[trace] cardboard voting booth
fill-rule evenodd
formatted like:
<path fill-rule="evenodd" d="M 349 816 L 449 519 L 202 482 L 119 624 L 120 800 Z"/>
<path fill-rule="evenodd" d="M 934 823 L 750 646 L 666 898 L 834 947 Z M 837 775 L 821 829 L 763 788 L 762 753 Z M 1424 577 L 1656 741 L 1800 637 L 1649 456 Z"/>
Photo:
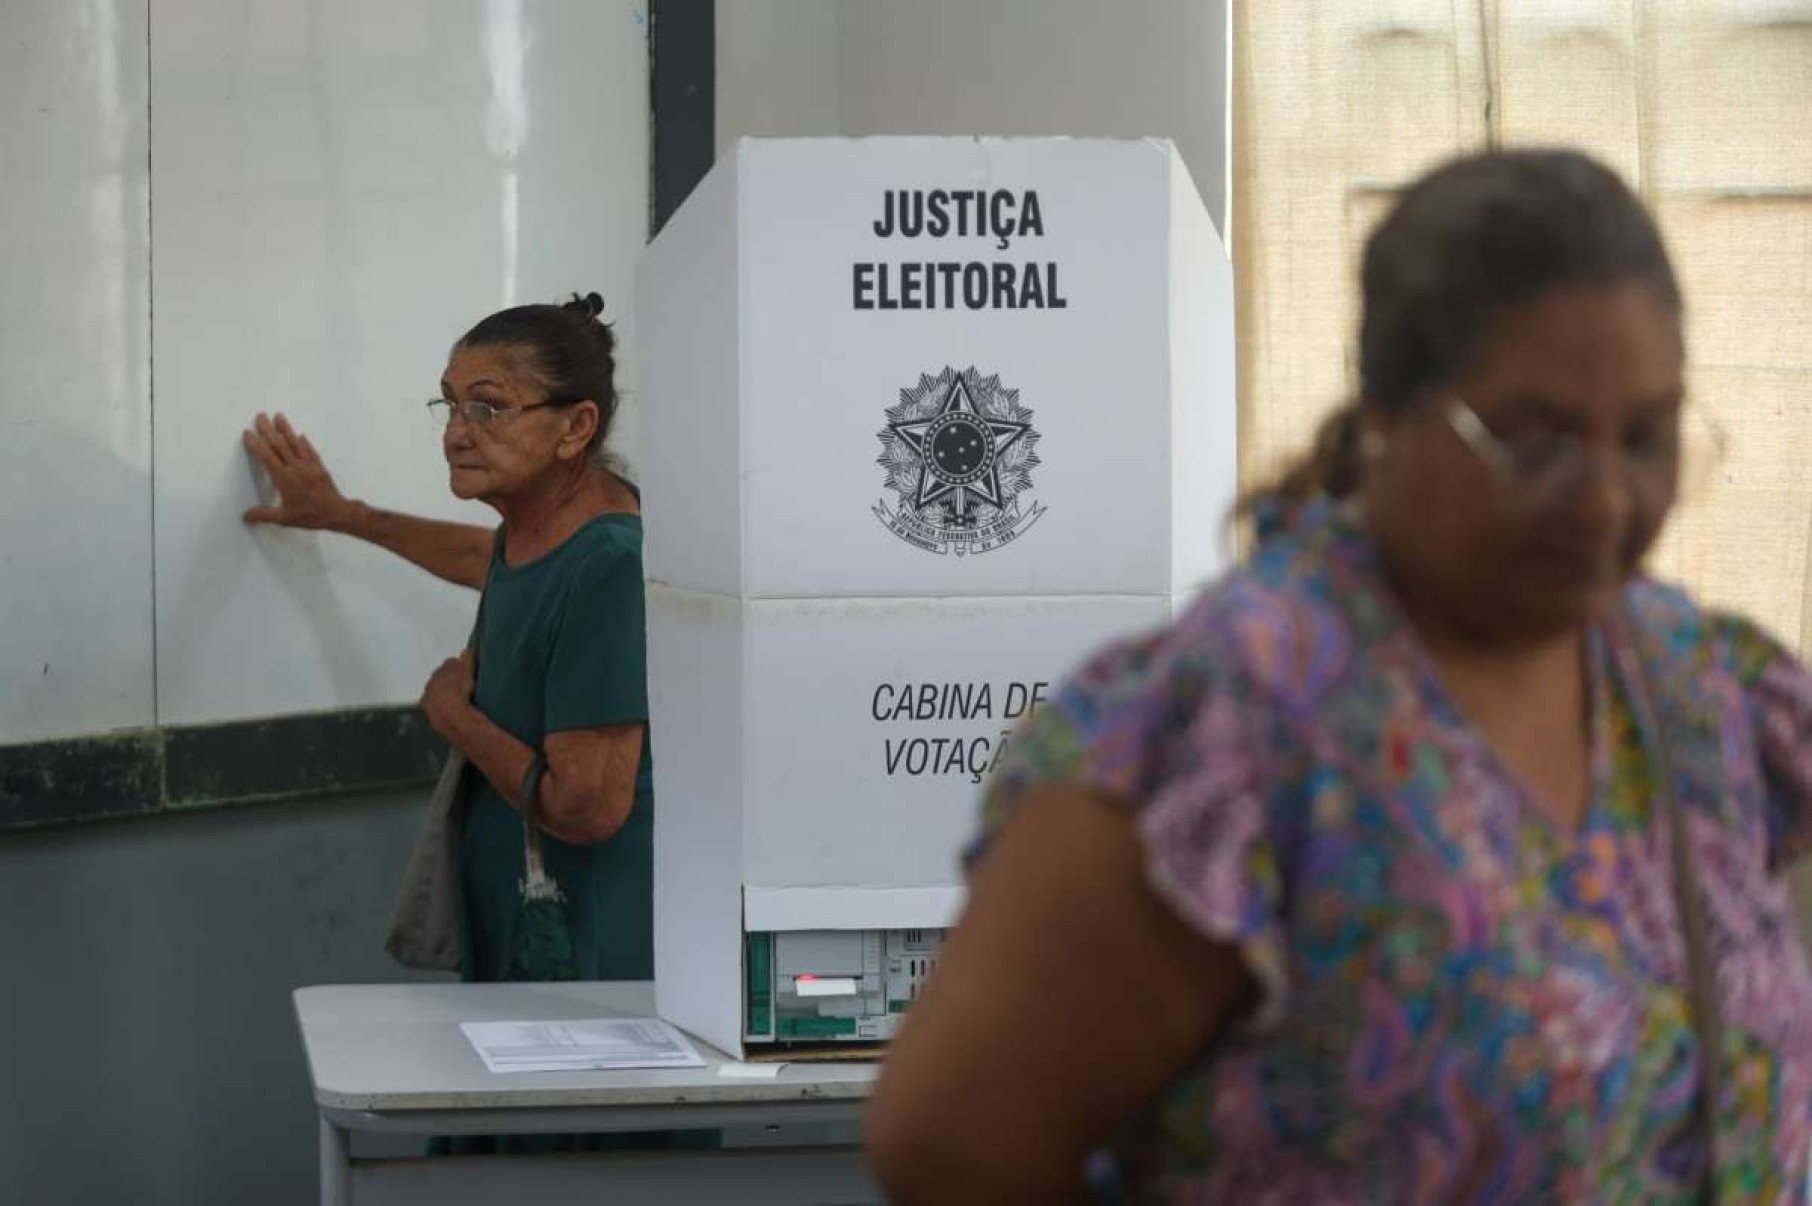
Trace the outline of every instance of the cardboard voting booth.
<path fill-rule="evenodd" d="M 935 938 L 961 904 L 960 849 L 974 833 L 979 786 L 1016 727 L 1094 647 L 1168 622 L 1176 606 L 1222 567 L 1236 486 L 1232 298 L 1228 257 L 1181 160 L 1165 142 L 890 138 L 741 141 L 707 176 L 643 256 L 637 296 L 655 803 L 656 979 L 661 1016 L 736 1054 L 763 1041 L 886 1037 L 935 957 Z"/>

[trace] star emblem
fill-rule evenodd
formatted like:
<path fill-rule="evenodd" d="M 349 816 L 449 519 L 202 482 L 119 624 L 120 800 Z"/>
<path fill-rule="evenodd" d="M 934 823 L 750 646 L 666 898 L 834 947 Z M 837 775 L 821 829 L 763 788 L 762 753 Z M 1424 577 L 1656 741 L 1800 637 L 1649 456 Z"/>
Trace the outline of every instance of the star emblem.
<path fill-rule="evenodd" d="M 1002 507 L 1002 493 L 999 477 L 999 456 L 1031 430 L 1029 423 L 988 418 L 977 409 L 964 380 L 959 375 L 937 414 L 927 419 L 889 423 L 889 429 L 919 455 L 920 467 L 915 506 L 922 508 L 955 493 L 957 513 L 965 512 L 965 492 L 997 508 Z"/>

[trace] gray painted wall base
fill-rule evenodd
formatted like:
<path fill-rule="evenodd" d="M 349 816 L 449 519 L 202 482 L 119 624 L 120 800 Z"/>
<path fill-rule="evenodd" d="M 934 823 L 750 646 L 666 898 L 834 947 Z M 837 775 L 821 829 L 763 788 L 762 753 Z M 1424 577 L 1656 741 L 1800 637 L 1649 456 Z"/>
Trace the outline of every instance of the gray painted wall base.
<path fill-rule="evenodd" d="M 0 847 L 0 1198 L 10 1203 L 91 1206 L 232 1203 L 299 1206 L 316 1201 L 317 1123 L 289 994 L 299 985 L 409 980 L 381 949 L 382 931 L 427 792 L 357 795 L 8 834 Z"/>

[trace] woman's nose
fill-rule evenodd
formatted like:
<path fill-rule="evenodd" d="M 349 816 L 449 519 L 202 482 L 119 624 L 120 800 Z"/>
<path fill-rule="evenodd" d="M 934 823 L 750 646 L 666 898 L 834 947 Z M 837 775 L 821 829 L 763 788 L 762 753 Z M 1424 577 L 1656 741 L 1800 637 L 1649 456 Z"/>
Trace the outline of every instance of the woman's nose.
<path fill-rule="evenodd" d="M 1615 446 L 1585 445 L 1581 447 L 1581 475 L 1575 504 L 1581 517 L 1597 529 L 1620 533 L 1628 527 L 1635 508 L 1633 472 L 1621 449 Z"/>

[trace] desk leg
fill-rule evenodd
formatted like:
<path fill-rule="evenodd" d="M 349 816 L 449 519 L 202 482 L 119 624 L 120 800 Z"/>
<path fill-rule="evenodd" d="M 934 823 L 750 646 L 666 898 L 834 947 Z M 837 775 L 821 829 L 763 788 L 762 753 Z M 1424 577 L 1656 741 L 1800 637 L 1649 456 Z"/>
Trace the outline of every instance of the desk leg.
<path fill-rule="evenodd" d="M 352 1206 L 349 1131 L 321 1117 L 319 1122 L 320 1161 L 319 1170 L 321 1206 Z"/>

